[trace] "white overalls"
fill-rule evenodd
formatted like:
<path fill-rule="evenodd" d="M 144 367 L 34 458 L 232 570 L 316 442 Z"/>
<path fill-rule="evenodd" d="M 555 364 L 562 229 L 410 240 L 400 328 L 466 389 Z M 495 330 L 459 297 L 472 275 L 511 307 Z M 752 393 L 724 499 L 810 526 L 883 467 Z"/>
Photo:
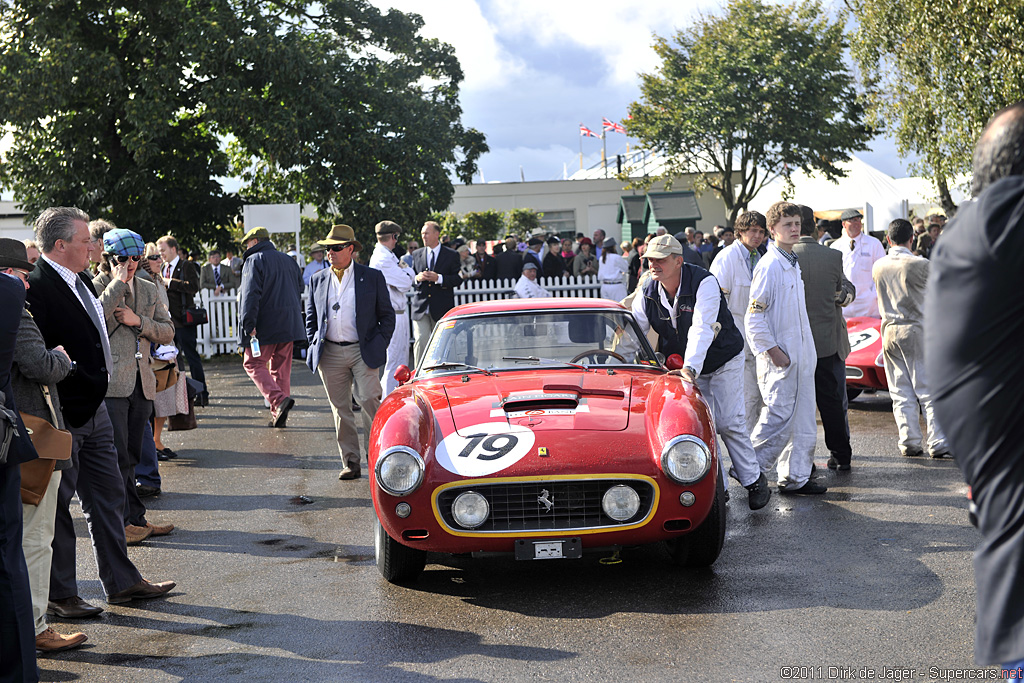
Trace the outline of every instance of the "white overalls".
<path fill-rule="evenodd" d="M 778 464 L 778 485 L 793 489 L 801 488 L 810 478 L 817 435 L 814 378 L 817 356 L 806 311 L 804 288 L 798 265 L 792 264 L 774 244 L 770 244 L 766 254 L 755 267 L 750 294 L 750 302 L 745 321 L 746 336 L 757 362 L 758 381 L 765 404 L 751 438 L 761 470 L 766 473 Z M 769 358 L 767 351 L 776 345 L 790 358 L 790 365 L 780 369 Z"/>
<path fill-rule="evenodd" d="M 375 246 L 368 265 L 382 272 L 388 287 L 390 300 L 396 315 L 395 328 L 387 350 L 387 358 L 381 380 L 383 399 L 399 385 L 394 376 L 395 372 L 400 365 L 408 365 L 410 330 L 407 293 L 412 289 L 415 275 L 414 270 L 401 261 L 386 247 L 378 243 Z"/>
<path fill-rule="evenodd" d="M 628 295 L 626 281 L 628 274 L 628 265 L 623 257 L 609 250 L 607 257 L 598 257 L 598 278 L 601 284 L 600 293 L 601 298 L 617 301 L 622 301 Z"/>

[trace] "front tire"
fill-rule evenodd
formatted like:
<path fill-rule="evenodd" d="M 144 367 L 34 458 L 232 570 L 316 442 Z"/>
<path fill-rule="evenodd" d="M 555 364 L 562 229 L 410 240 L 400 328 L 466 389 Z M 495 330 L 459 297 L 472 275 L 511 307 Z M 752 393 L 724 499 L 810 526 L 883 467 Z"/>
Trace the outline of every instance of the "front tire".
<path fill-rule="evenodd" d="M 715 497 L 710 512 L 704 521 L 697 529 L 682 537 L 667 542 L 667 546 L 673 562 L 680 566 L 694 568 L 711 566 L 717 559 L 724 545 L 726 522 L 725 492 L 723 479 L 720 475 L 717 481 Z"/>
<path fill-rule="evenodd" d="M 374 514 L 375 559 L 378 570 L 385 580 L 392 583 L 399 584 L 412 581 L 424 570 L 426 562 L 426 551 L 410 548 L 392 539 L 383 528 L 376 514 Z"/>

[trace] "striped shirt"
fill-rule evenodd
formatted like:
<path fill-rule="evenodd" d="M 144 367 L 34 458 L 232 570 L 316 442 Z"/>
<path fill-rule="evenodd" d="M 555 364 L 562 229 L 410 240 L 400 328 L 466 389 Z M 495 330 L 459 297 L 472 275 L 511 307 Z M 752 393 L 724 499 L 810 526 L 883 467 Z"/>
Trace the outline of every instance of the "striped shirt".
<path fill-rule="evenodd" d="M 86 304 L 82 299 L 77 287 L 78 275 L 44 255 L 42 257 L 61 277 L 68 285 L 75 296 L 84 307 Z M 95 296 L 91 296 L 89 301 L 95 310 L 102 329 L 102 335 L 108 338 L 108 334 L 105 323 L 105 316 L 101 302 Z"/>

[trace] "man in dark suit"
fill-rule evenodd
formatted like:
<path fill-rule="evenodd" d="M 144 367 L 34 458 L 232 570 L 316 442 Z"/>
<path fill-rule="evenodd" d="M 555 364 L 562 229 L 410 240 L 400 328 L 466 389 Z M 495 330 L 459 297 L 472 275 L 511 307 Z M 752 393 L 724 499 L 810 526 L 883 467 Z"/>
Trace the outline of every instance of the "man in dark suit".
<path fill-rule="evenodd" d="M 495 257 L 496 267 L 495 277 L 500 280 L 511 280 L 516 281 L 521 276 L 523 263 L 521 254 L 516 249 L 518 242 L 514 235 L 508 235 L 505 240 L 505 249 Z"/>
<path fill-rule="evenodd" d="M 539 237 L 530 237 L 527 242 L 527 249 L 523 253 L 523 264 L 530 262 L 535 264 L 539 273 L 543 273 L 543 251 L 545 247 L 545 241 Z"/>
<path fill-rule="evenodd" d="M 421 233 L 425 246 L 413 254 L 413 267 L 416 274 L 415 295 L 413 301 L 414 341 L 414 363 L 419 364 L 435 324 L 445 313 L 454 307 L 454 289 L 463 284 L 460 272 L 461 262 L 457 252 L 440 244 L 440 226 L 435 222 L 429 221 L 424 224 Z"/>
<path fill-rule="evenodd" d="M 192 378 L 203 384 L 203 390 L 196 399 L 196 405 L 207 405 L 209 397 L 203 365 L 197 349 L 197 327 L 185 325 L 184 311 L 194 305 L 194 295 L 200 290 L 199 275 L 194 264 L 180 253 L 177 240 L 168 234 L 156 240 L 163 263 L 161 272 L 167 291 L 169 312 L 175 327 L 175 341 L 188 363 Z M 179 355 L 179 368 L 182 367 Z"/>
<path fill-rule="evenodd" d="M 925 306 L 925 359 L 937 421 L 947 436 L 954 458 L 970 488 L 977 512 L 976 523 L 983 538 L 974 556 L 976 587 L 976 627 L 975 662 L 983 665 L 996 664 L 1009 671 L 1024 666 L 1024 504 L 1024 423 L 1022 419 L 1024 374 L 1020 340 L 1024 337 L 1024 301 L 1019 294 L 1024 255 L 1024 101 L 998 112 L 988 123 L 975 148 L 972 188 L 976 200 L 963 203 L 932 252 Z"/>
<path fill-rule="evenodd" d="M 487 246 L 485 240 L 478 240 L 476 244 L 476 250 L 474 255 L 478 277 L 483 280 L 492 280 L 496 277 L 497 267 L 495 257 L 487 253 Z"/>
<path fill-rule="evenodd" d="M 856 293 L 854 285 L 846 279 L 843 273 L 842 254 L 817 242 L 816 226 L 813 213 L 809 207 L 801 206 L 801 240 L 792 248 L 798 257 L 805 293 L 805 303 L 817 356 L 814 378 L 816 403 L 821 417 L 826 446 L 831 454 L 827 464 L 831 470 L 850 471 L 852 452 L 847 412 L 848 408 L 845 373 L 845 360 L 851 351 L 841 308 L 854 300 Z"/>
<path fill-rule="evenodd" d="M 380 271 L 355 262 L 352 254 L 363 249 L 350 226 L 336 224 L 320 244 L 328 248 L 329 268 L 312 275 L 305 319 L 308 344 L 307 365 L 315 372 L 319 372 L 329 399 L 335 423 L 338 447 L 344 466 L 339 475 L 340 480 L 358 479 L 361 474 L 361 452 L 352 409 L 352 388 L 360 407 L 367 438 L 382 396 L 382 389 L 377 369 L 386 363 L 388 346 L 394 332 L 396 319 L 385 278 Z"/>
<path fill-rule="evenodd" d="M 238 288 L 240 281 L 228 264 L 222 263 L 220 250 L 214 249 L 208 254 L 209 262 L 202 267 L 200 275 L 200 288 L 213 290 L 216 296 Z"/>
<path fill-rule="evenodd" d="M 35 638 L 30 586 L 22 544 L 23 521 L 20 488 L 20 464 L 37 456 L 18 415 L 11 384 L 11 369 L 16 343 L 16 339 L 25 299 L 25 286 L 20 279 L 0 273 L 0 392 L 2 405 L 13 416 L 18 433 L 10 444 L 6 463 L 0 464 L 0 680 L 38 681 L 34 647 Z M 0 259 L 0 268 L 6 264 Z"/>
<path fill-rule="evenodd" d="M 127 555 L 124 521 L 125 485 L 120 473 L 112 426 L 104 401 L 112 363 L 103 309 L 87 276 L 83 275 L 92 248 L 87 215 L 77 208 L 63 207 L 46 209 L 35 221 L 35 239 L 43 254 L 29 278 L 28 300 L 31 304 L 33 316 L 48 348 L 63 346 L 72 361 L 72 373 L 57 385 L 65 422 L 72 435 L 72 466 L 64 471 L 59 488 L 51 570 L 49 612 L 64 619 L 97 615 L 103 610 L 84 602 L 78 595 L 76 568 L 76 534 L 68 506 L 77 491 L 85 514 L 107 602 L 113 604 L 164 595 L 174 587 L 174 582 L 154 583 L 144 580 Z"/>

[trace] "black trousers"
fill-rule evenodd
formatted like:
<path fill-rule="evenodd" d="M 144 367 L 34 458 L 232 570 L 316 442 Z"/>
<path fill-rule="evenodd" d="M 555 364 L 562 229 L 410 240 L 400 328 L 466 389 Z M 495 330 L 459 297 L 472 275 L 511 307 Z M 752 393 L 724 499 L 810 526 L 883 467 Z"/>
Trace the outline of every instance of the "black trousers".
<path fill-rule="evenodd" d="M 175 325 L 174 341 L 183 354 L 188 363 L 189 369 L 192 379 L 202 383 L 205 391 L 209 391 L 205 381 L 205 374 L 200 355 L 197 349 L 197 328 Z M 179 354 L 178 365 L 180 371 L 184 369 L 183 362 Z"/>
<path fill-rule="evenodd" d="M 118 457 L 118 464 L 125 487 L 124 525 L 146 526 L 146 509 L 137 492 L 135 471 L 141 460 L 145 429 L 153 409 L 152 401 L 145 398 L 142 387 L 140 374 L 136 371 L 136 382 L 132 393 L 129 397 L 104 399 L 113 430 L 114 442 Z"/>
<path fill-rule="evenodd" d="M 834 458 L 841 464 L 849 464 L 852 456 L 849 427 L 847 414 L 848 402 L 846 391 L 845 363 L 837 354 L 818 358 L 814 375 L 816 404 L 821 417 L 826 446 Z"/>
<path fill-rule="evenodd" d="M 22 507 L 20 489 L 20 464 L 0 464 L 0 681 L 38 681 L 35 652 L 34 622 L 32 610 L 30 586 L 22 545 Z"/>

